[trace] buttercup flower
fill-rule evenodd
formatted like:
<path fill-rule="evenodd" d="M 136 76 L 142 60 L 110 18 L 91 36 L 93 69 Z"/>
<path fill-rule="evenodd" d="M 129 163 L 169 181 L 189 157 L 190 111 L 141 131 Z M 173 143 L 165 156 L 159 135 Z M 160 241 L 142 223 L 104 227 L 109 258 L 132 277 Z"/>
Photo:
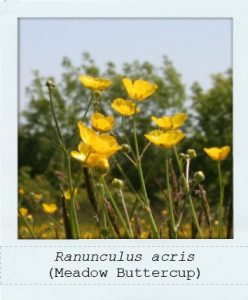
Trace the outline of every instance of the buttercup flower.
<path fill-rule="evenodd" d="M 57 205 L 52 203 L 53 204 L 42 203 L 42 207 L 44 212 L 48 214 L 52 214 L 56 212 L 58 208 Z"/>
<path fill-rule="evenodd" d="M 204 148 L 204 150 L 211 159 L 217 161 L 225 160 L 227 157 L 231 149 L 229 146 L 225 146 L 220 148 L 215 147 L 209 148 Z"/>
<path fill-rule="evenodd" d="M 144 136 L 149 140 L 149 141 L 158 146 L 161 146 L 167 149 L 172 147 L 181 141 L 186 135 L 180 131 L 173 131 L 163 132 L 159 130 L 154 130 Z"/>
<path fill-rule="evenodd" d="M 64 194 L 65 200 L 70 200 L 70 193 L 69 189 L 65 191 Z M 79 189 L 75 188 L 74 193 L 74 195 L 77 195 L 78 194 L 78 190 Z"/>
<path fill-rule="evenodd" d="M 156 84 L 151 83 L 144 80 L 136 80 L 133 82 L 129 79 L 128 78 L 124 78 L 122 81 L 128 93 L 129 97 L 135 100 L 140 101 L 144 100 L 150 96 L 155 92 L 158 87 Z"/>
<path fill-rule="evenodd" d="M 106 169 L 110 168 L 109 167 L 108 159 L 103 155 L 102 155 L 92 152 L 90 146 L 82 142 L 81 142 L 78 147 L 78 151 L 73 151 L 71 152 L 71 156 L 84 164 L 88 167 L 98 167 Z"/>
<path fill-rule="evenodd" d="M 23 207 L 20 207 L 19 209 L 19 213 L 23 216 L 27 216 L 28 214 L 28 209 Z"/>
<path fill-rule="evenodd" d="M 184 113 L 179 113 L 173 116 L 166 116 L 159 118 L 158 118 L 154 116 L 151 117 L 152 121 L 154 122 L 160 127 L 166 130 L 175 130 L 182 126 L 183 124 L 187 119 L 187 115 Z"/>
<path fill-rule="evenodd" d="M 18 191 L 18 192 L 20 195 L 24 195 L 25 193 L 24 189 L 23 188 L 19 188 Z"/>
<path fill-rule="evenodd" d="M 84 123 L 80 122 L 78 122 L 78 127 L 80 132 L 80 136 L 83 142 L 88 145 L 89 148 L 91 153 L 99 154 L 108 158 L 121 149 L 121 147 L 117 142 L 115 138 L 111 136 L 106 134 L 98 135 L 95 131 L 91 129 L 86 127 Z"/>
<path fill-rule="evenodd" d="M 99 113 L 95 113 L 91 116 L 91 120 L 92 126 L 93 128 L 98 131 L 105 132 L 110 131 L 113 127 L 115 123 L 115 121 L 113 117 L 111 116 L 104 116 L 103 114 Z"/>
<path fill-rule="evenodd" d="M 117 112 L 124 116 L 130 116 L 136 113 L 140 112 L 140 110 L 135 104 L 135 103 L 130 100 L 125 100 L 121 98 L 115 98 L 111 104 L 111 107 Z"/>
<path fill-rule="evenodd" d="M 112 81 L 107 79 L 96 77 L 89 76 L 85 75 L 83 75 L 79 77 L 80 82 L 87 88 L 88 88 L 94 91 L 102 91 L 108 88 L 112 83 Z"/>

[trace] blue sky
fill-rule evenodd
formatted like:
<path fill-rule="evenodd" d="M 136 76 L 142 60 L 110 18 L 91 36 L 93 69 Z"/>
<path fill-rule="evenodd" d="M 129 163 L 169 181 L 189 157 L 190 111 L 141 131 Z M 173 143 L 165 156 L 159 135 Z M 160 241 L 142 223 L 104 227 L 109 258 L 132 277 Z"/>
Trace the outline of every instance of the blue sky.
<path fill-rule="evenodd" d="M 78 66 L 81 62 L 81 54 L 88 51 L 95 60 L 97 65 L 102 68 L 106 62 L 111 61 L 115 63 L 119 70 L 124 62 L 131 62 L 136 59 L 142 61 L 147 60 L 159 67 L 162 61 L 162 56 L 167 55 L 182 76 L 182 80 L 186 85 L 188 93 L 191 85 L 194 81 L 198 81 L 204 89 L 208 89 L 211 85 L 210 75 L 219 72 L 223 72 L 232 65 L 232 24 L 230 19 L 21 19 L 19 31 L 20 100 L 22 109 L 29 102 L 25 94 L 25 87 L 29 85 L 32 79 L 32 70 L 38 69 L 42 76 L 54 76 L 58 81 L 62 70 L 61 63 L 62 57 L 67 56 Z"/>

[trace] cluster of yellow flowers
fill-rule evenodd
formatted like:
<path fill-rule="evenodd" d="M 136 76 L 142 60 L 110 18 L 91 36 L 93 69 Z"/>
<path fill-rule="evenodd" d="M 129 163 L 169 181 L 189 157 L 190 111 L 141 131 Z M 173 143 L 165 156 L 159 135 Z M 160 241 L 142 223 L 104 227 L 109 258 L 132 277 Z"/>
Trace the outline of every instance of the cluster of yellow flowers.
<path fill-rule="evenodd" d="M 80 131 L 80 135 L 83 142 L 79 144 L 78 151 L 72 151 L 72 157 L 84 163 L 89 167 L 97 166 L 107 168 L 109 167 L 108 158 L 122 148 L 112 136 L 99 134 L 87 127 L 83 123 L 79 122 L 78 125 Z M 179 129 L 189 117 L 184 113 L 178 113 L 173 116 L 163 116 L 159 118 L 152 116 L 151 119 L 160 129 L 151 131 L 150 133 L 145 134 L 145 137 L 152 143 L 157 146 L 161 146 L 167 149 L 172 147 L 184 139 L 186 135 Z M 140 108 L 136 105 L 135 101 L 143 101 L 149 97 L 158 89 L 158 85 L 142 80 L 135 80 L 133 83 L 129 78 L 124 78 L 122 81 L 130 99 L 117 98 L 112 101 L 111 108 L 123 116 L 131 116 L 140 112 Z M 115 119 L 111 116 L 105 116 L 97 111 L 91 117 L 91 122 L 93 129 L 99 132 L 107 132 L 112 130 L 115 124 Z M 112 82 L 106 79 L 83 75 L 79 77 L 82 84 L 93 91 L 102 91 L 111 86 Z M 217 161 L 226 159 L 230 151 L 230 146 L 225 146 L 220 148 L 215 147 L 211 148 L 203 148 L 210 158 Z"/>

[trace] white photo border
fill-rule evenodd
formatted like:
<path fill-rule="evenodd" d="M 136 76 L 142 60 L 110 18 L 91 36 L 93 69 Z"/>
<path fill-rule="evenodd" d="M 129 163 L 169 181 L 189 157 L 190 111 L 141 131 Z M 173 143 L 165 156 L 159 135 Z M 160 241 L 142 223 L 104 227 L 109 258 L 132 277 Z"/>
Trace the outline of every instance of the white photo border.
<path fill-rule="evenodd" d="M 248 161 L 247 157 L 248 149 L 248 143 L 245 138 L 248 127 L 246 120 L 248 108 L 248 87 L 247 83 L 248 73 L 248 37 L 248 2 L 240 0 L 234 1 L 217 0 L 219 1 L 206 0 L 200 2 L 195 0 L 157 1 L 138 1 L 134 2 L 130 0 L 118 1 L 102 0 L 104 1 L 93 0 L 95 1 L 52 1 L 33 1 L 5 2 L 1 3 L 1 59 L 0 80 L 1 110 L 0 160 L 1 171 L 0 175 L 1 221 L 1 243 L 2 251 L 21 248 L 42 250 L 46 248 L 94 248 L 107 248 L 124 247 L 129 248 L 172 249 L 176 248 L 200 250 L 204 248 L 223 249 L 232 249 L 238 264 L 243 267 L 243 262 L 239 260 L 239 253 L 244 250 L 248 255 L 248 203 L 246 196 Z M 233 23 L 233 144 L 233 167 L 234 177 L 233 181 L 234 193 L 234 238 L 230 240 L 170 240 L 166 239 L 154 240 L 19 240 L 17 236 L 17 167 L 18 163 L 17 159 L 18 109 L 18 20 L 22 18 L 231 18 Z M 235 286 L 227 295 L 240 296 L 240 300 L 243 294 L 237 294 L 237 286 L 243 291 L 247 291 L 248 281 L 244 278 L 242 282 L 229 283 L 225 286 Z M 92 299 L 97 299 L 97 292 L 91 291 Z M 172 290 L 168 287 L 170 299 L 178 299 L 173 297 Z M 206 283 L 206 289 L 212 283 Z M 217 281 L 211 285 L 218 285 Z M 8 290 L 9 296 L 13 292 Z M 156 293 L 151 287 L 150 291 Z M 214 299 L 227 299 L 223 297 Z M 163 291 L 159 287 L 157 291 Z M 43 289 L 43 295 L 47 293 Z M 66 289 L 65 295 L 69 293 Z M 176 293 L 180 296 L 181 292 Z"/>

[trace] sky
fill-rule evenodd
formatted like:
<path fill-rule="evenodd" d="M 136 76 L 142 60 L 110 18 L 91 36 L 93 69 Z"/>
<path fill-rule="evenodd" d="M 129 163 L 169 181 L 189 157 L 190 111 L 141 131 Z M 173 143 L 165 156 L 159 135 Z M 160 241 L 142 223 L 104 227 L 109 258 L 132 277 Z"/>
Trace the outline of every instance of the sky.
<path fill-rule="evenodd" d="M 111 61 L 116 64 L 118 71 L 124 62 L 130 63 L 136 59 L 143 61 L 148 61 L 158 67 L 161 65 L 163 55 L 167 55 L 182 76 L 182 81 L 186 86 L 188 93 L 193 82 L 198 81 L 205 90 L 211 87 L 211 74 L 225 71 L 232 66 L 232 26 L 231 19 L 154 19 L 21 19 L 19 25 L 19 84 L 20 106 L 23 110 L 29 100 L 25 94 L 25 89 L 31 82 L 33 77 L 32 70 L 39 70 L 41 75 L 45 77 L 52 76 L 59 80 L 62 71 L 61 62 L 65 55 L 77 66 L 81 65 L 82 52 L 89 52 L 99 68 L 104 68 L 106 62 Z"/>

